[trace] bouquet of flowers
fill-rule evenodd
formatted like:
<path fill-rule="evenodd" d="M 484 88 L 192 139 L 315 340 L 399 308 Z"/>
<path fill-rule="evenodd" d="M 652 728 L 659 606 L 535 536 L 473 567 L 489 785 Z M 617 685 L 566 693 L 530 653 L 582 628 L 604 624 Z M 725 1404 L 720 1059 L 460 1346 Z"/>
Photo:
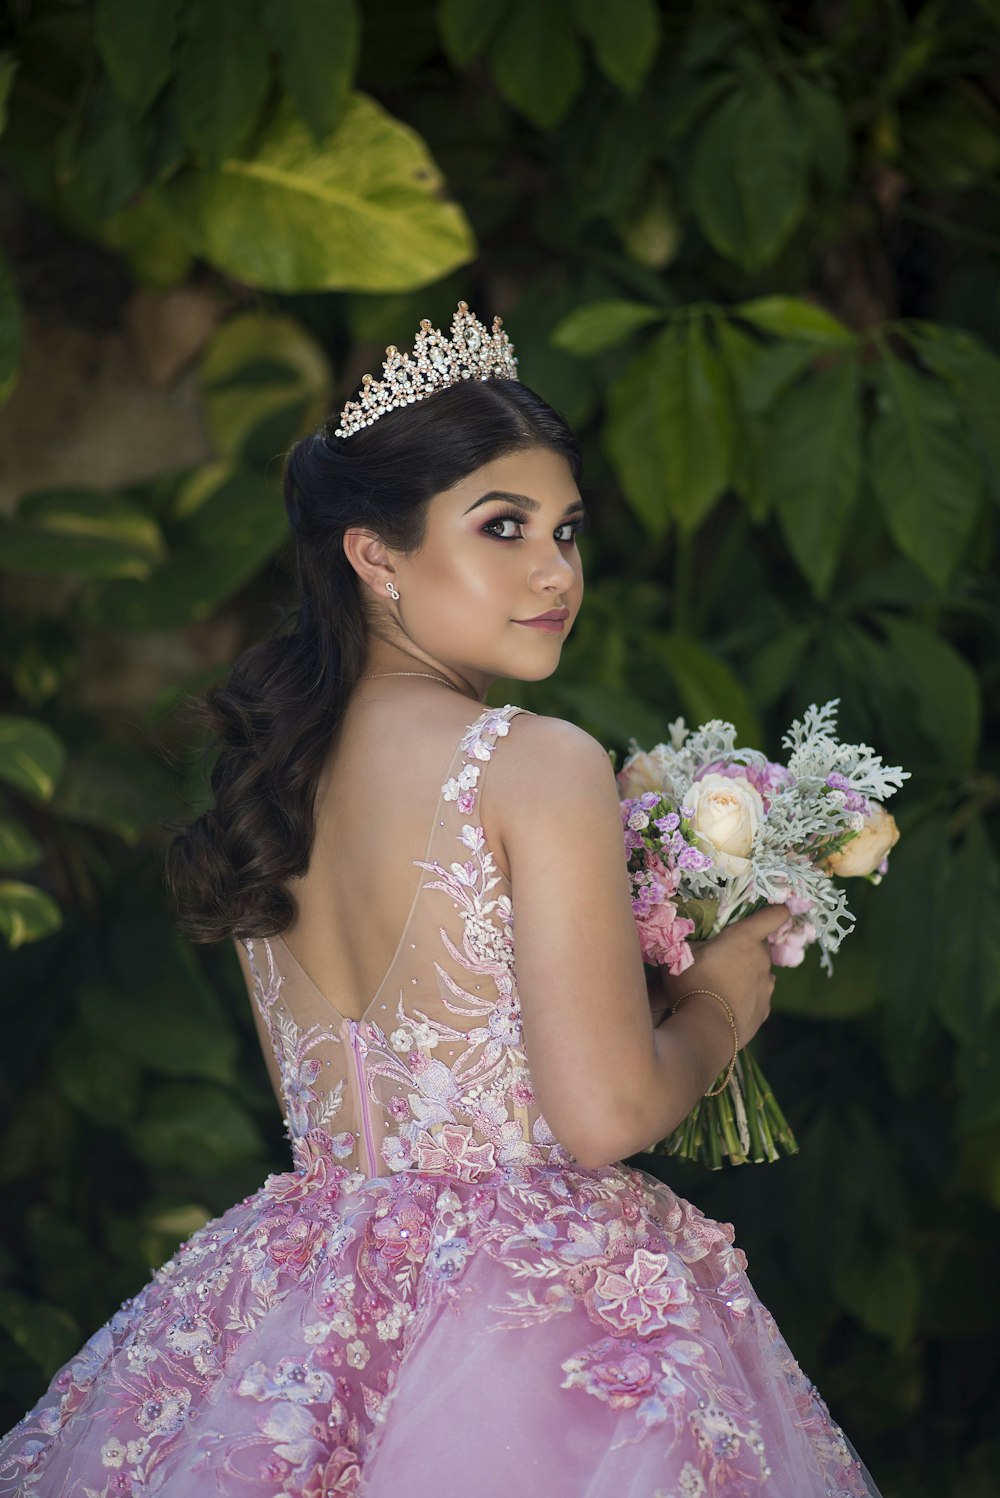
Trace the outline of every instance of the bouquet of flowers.
<path fill-rule="evenodd" d="M 882 804 L 909 775 L 899 767 L 886 767 L 869 746 L 845 744 L 836 739 L 836 698 L 821 707 L 812 705 L 781 740 L 789 753 L 786 765 L 771 761 L 759 750 L 737 747 L 734 725 L 716 719 L 691 732 L 681 718 L 669 726 L 670 741 L 645 752 L 631 738 L 626 759 L 617 775 L 633 906 L 644 961 L 680 975 L 693 961 L 690 940 L 706 939 L 764 904 L 787 904 L 791 916 L 770 939 L 775 966 L 798 966 L 809 945 L 817 945 L 822 966 L 831 974 L 831 957 L 855 923 L 837 876 L 861 876 L 876 884 L 887 871 L 887 857 L 898 838 L 897 826 Z M 703 1098 L 681 1126 L 652 1149 L 719 1168 L 724 1158 L 734 1163 L 773 1161 L 798 1146 L 748 1047 L 741 1050 L 726 1088 L 716 1096 Z"/>

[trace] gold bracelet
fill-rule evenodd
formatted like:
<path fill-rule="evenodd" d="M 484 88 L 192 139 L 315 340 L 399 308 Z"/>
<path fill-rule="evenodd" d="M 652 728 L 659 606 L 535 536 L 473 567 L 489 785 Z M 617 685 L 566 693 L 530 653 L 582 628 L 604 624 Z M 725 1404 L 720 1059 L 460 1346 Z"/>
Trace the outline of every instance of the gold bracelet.
<path fill-rule="evenodd" d="M 672 1007 L 670 1013 L 674 1014 L 681 1003 L 686 999 L 699 994 L 705 994 L 714 998 L 721 1004 L 725 1011 L 734 1037 L 734 1050 L 723 1080 L 719 1086 L 705 1093 L 704 1097 L 713 1097 L 722 1093 L 728 1085 L 732 1076 L 736 1061 L 739 1048 L 739 1037 L 734 1015 L 729 1005 L 723 997 L 715 991 L 701 988 L 687 991 L 678 998 Z"/>

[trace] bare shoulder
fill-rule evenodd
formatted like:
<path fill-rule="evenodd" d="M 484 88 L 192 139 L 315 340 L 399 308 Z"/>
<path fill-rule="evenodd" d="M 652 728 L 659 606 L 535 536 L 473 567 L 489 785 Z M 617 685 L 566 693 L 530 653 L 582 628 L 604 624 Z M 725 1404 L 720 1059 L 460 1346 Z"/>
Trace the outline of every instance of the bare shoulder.
<path fill-rule="evenodd" d="M 524 713 L 513 717 L 508 735 L 499 741 L 485 780 L 483 811 L 509 871 L 511 846 L 519 831 L 552 819 L 572 822 L 580 810 L 598 807 L 617 822 L 618 797 L 613 764 L 604 745 L 578 725 L 557 717 Z"/>
<path fill-rule="evenodd" d="M 574 723 L 557 717 L 524 713 L 513 717 L 510 730 L 490 771 L 494 790 L 538 785 L 551 792 L 556 785 L 563 794 L 578 782 L 582 788 L 592 785 L 595 779 L 613 781 L 614 771 L 607 750 L 597 739 Z"/>

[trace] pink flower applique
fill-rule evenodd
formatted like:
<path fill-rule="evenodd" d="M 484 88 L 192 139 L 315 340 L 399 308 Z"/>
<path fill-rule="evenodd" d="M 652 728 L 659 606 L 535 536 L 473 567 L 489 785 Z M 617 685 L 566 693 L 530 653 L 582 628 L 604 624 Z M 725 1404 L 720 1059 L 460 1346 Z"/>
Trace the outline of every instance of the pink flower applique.
<path fill-rule="evenodd" d="M 608 1337 L 582 1353 L 568 1359 L 560 1365 L 567 1376 L 560 1387 L 567 1388 L 578 1387 L 609 1405 L 613 1409 L 630 1408 L 655 1391 L 659 1369 L 659 1360 L 654 1360 L 640 1350 L 627 1350 L 618 1340 Z"/>
<path fill-rule="evenodd" d="M 567 1375 L 562 1388 L 580 1388 L 616 1409 L 637 1408 L 638 1422 L 647 1430 L 663 1424 L 670 1413 L 670 1403 L 683 1396 L 687 1390 L 679 1371 L 684 1367 L 705 1368 L 704 1349 L 700 1343 L 672 1338 L 668 1349 L 663 1350 L 633 1337 L 605 1337 L 564 1361 L 560 1366 Z"/>
<path fill-rule="evenodd" d="M 351 1446 L 339 1445 L 313 1469 L 300 1489 L 301 1498 L 345 1498 L 356 1491 L 361 1474 L 357 1453 Z"/>
<path fill-rule="evenodd" d="M 457 777 L 453 777 L 444 783 L 441 789 L 442 798 L 446 801 L 461 801 L 463 797 L 470 797 L 474 803 L 476 791 L 476 785 L 480 772 L 479 766 L 467 763 L 462 769 Z"/>
<path fill-rule="evenodd" d="M 430 1240 L 427 1215 L 410 1199 L 403 1197 L 398 1200 L 390 1212 L 373 1220 L 371 1230 L 378 1243 L 378 1253 L 393 1269 L 406 1258 L 419 1262 L 426 1255 Z"/>
<path fill-rule="evenodd" d="M 495 1151 L 490 1143 L 475 1144 L 473 1132 L 470 1127 L 445 1123 L 438 1134 L 432 1136 L 426 1133 L 419 1136 L 416 1142 L 416 1168 L 420 1171 L 449 1171 L 457 1175 L 460 1180 L 472 1181 L 485 1171 L 491 1171 L 495 1166 Z"/>
<path fill-rule="evenodd" d="M 493 751 L 493 746 L 486 741 L 490 735 L 502 737 L 509 733 L 510 724 L 505 715 L 509 711 L 511 704 L 501 708 L 487 711 L 468 729 L 460 744 L 462 752 L 477 759 L 485 761 L 489 760 Z"/>
<path fill-rule="evenodd" d="M 302 1219 L 293 1219 L 288 1225 L 286 1236 L 273 1240 L 268 1246 L 268 1255 L 275 1264 L 282 1268 L 301 1274 L 311 1263 L 323 1239 L 325 1230 L 322 1224 L 316 1223 L 310 1224 Z"/>
<path fill-rule="evenodd" d="M 595 1284 L 584 1298 L 590 1316 L 599 1325 L 603 1324 L 623 1333 L 635 1332 L 645 1337 L 673 1325 L 694 1326 L 700 1321 L 685 1275 L 672 1267 L 669 1256 L 640 1248 L 634 1251 L 632 1261 L 623 1272 L 602 1267 L 597 1272 Z"/>

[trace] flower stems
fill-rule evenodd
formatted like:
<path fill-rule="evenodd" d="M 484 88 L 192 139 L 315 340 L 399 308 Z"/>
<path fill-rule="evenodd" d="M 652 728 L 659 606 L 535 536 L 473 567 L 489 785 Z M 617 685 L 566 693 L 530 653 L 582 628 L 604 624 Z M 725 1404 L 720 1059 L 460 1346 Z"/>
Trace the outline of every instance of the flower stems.
<path fill-rule="evenodd" d="M 671 1135 L 653 1145 L 650 1152 L 693 1161 L 713 1170 L 720 1169 L 725 1161 L 734 1165 L 749 1163 L 773 1163 L 783 1155 L 797 1153 L 798 1145 L 789 1126 L 749 1048 L 745 1047 L 739 1054 L 730 1083 L 723 1094 L 702 1099 Z"/>

